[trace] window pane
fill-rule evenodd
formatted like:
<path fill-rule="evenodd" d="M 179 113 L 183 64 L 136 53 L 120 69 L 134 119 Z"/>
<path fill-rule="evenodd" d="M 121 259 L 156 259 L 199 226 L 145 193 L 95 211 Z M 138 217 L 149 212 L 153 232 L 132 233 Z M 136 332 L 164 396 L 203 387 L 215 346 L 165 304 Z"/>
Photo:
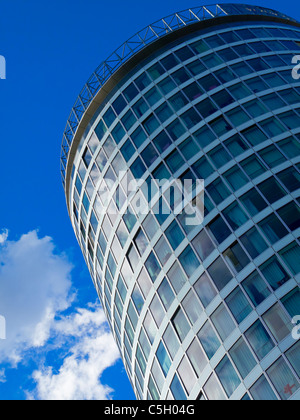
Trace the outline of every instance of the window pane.
<path fill-rule="evenodd" d="M 202 230 L 198 235 L 192 242 L 193 245 L 198 255 L 203 262 L 215 249 L 215 247 L 209 237 L 205 231 L 206 230 Z"/>
<path fill-rule="evenodd" d="M 220 257 L 209 267 L 208 271 L 214 282 L 219 291 L 221 291 L 231 280 L 233 276 L 231 274 L 223 261 L 221 257 Z"/>
<path fill-rule="evenodd" d="M 276 396 L 268 382 L 264 376 L 262 376 L 250 390 L 250 392 L 252 396 L 255 401 L 271 401 L 278 400 Z"/>
<path fill-rule="evenodd" d="M 222 389 L 214 375 L 213 374 L 203 388 L 208 399 L 208 400 L 215 401 L 222 400 L 226 400 L 226 397 Z"/>
<path fill-rule="evenodd" d="M 207 355 L 210 361 L 221 345 L 219 340 L 209 322 L 207 322 L 201 330 L 198 335 L 198 337 L 203 348 Z"/>
<path fill-rule="evenodd" d="M 161 342 L 159 346 L 156 354 L 157 358 L 165 376 L 166 377 L 168 373 L 171 366 L 171 361 L 164 346 L 162 342 Z"/>
<path fill-rule="evenodd" d="M 232 348 L 229 353 L 241 375 L 244 380 L 255 367 L 256 366 L 256 362 L 248 346 L 244 340 L 242 337 Z"/>
<path fill-rule="evenodd" d="M 252 308 L 249 303 L 246 297 L 243 293 L 239 287 L 237 287 L 226 300 L 226 302 L 235 319 L 239 324 L 252 312 Z"/>
<path fill-rule="evenodd" d="M 255 227 L 249 231 L 240 238 L 241 241 L 245 248 L 252 258 L 255 258 L 262 254 L 268 247 L 265 241 Z"/>
<path fill-rule="evenodd" d="M 292 329 L 291 321 L 279 304 L 276 304 L 262 316 L 265 322 L 272 334 L 278 342 L 282 341 L 287 335 L 289 335 Z"/>
<path fill-rule="evenodd" d="M 216 369 L 216 373 L 222 384 L 225 390 L 228 397 L 231 397 L 240 384 L 241 382 L 232 364 L 227 356 L 226 356 L 217 367 Z"/>
<path fill-rule="evenodd" d="M 300 249 L 299 245 L 295 242 L 294 242 L 288 246 L 282 250 L 281 249 L 280 254 L 283 259 L 294 275 L 298 274 L 300 271 Z"/>
<path fill-rule="evenodd" d="M 198 339 L 195 339 L 188 350 L 187 351 L 187 355 L 198 377 L 200 377 L 200 376 L 207 365 L 207 361 L 206 357 L 201 348 L 197 340 Z"/>
<path fill-rule="evenodd" d="M 257 321 L 245 334 L 246 337 L 260 361 L 275 347 L 269 335 L 264 327 L 260 321 Z"/>
<path fill-rule="evenodd" d="M 210 304 L 217 295 L 217 292 L 210 279 L 206 273 L 204 273 L 196 283 L 195 282 L 194 288 L 202 303 L 205 308 Z"/>
<path fill-rule="evenodd" d="M 183 342 L 189 332 L 190 328 L 190 326 L 182 309 L 179 309 L 175 315 L 172 320 L 172 322 L 177 333 L 181 341 L 182 342 Z"/>
<path fill-rule="evenodd" d="M 217 310 L 215 311 L 211 317 L 211 319 L 223 342 L 224 341 L 225 341 L 233 331 L 236 327 L 228 311 L 224 305 L 225 304 L 221 304 Z"/>
<path fill-rule="evenodd" d="M 269 260 L 264 264 L 260 267 L 260 269 L 266 279 L 274 291 L 275 290 L 276 290 L 284 284 L 290 279 L 289 275 L 287 273 L 279 262 L 277 258 L 275 256 Z"/>
<path fill-rule="evenodd" d="M 280 396 L 282 400 L 287 400 L 298 390 L 299 386 L 298 381 L 295 376 L 287 365 L 282 357 L 267 371 L 267 373 Z"/>

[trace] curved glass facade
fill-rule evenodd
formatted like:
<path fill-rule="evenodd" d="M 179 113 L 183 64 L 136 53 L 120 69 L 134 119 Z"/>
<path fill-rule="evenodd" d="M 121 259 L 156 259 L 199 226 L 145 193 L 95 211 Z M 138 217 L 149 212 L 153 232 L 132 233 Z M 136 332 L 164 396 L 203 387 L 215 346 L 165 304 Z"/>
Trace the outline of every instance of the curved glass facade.
<path fill-rule="evenodd" d="M 300 347 L 292 333 L 294 316 L 300 315 L 300 243 L 300 82 L 292 78 L 292 57 L 300 54 L 300 25 L 266 19 L 247 21 L 240 20 L 221 24 L 211 22 L 209 27 L 186 34 L 143 59 L 105 98 L 91 120 L 76 150 L 67 200 L 74 229 L 138 399 L 276 400 L 299 399 Z M 195 194 L 180 214 L 174 211 L 176 197 L 170 198 L 170 191 L 157 186 L 155 197 L 150 203 L 146 186 L 162 180 L 175 183 L 186 180 L 205 179 L 205 216 L 202 224 L 192 225 L 188 221 Z M 129 193 L 125 186 L 135 179 L 144 181 L 139 190 Z"/>

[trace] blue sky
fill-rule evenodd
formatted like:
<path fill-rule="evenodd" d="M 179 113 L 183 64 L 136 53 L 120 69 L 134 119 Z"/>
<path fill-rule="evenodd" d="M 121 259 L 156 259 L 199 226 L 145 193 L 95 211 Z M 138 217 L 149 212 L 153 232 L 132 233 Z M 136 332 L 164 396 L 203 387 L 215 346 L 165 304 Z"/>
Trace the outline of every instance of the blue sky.
<path fill-rule="evenodd" d="M 133 399 L 134 395 L 108 331 L 91 281 L 68 218 L 59 170 L 60 145 L 65 125 L 72 106 L 83 85 L 95 68 L 123 42 L 143 27 L 173 12 L 200 5 L 201 1 L 170 0 L 145 2 L 134 0 L 109 2 L 101 0 L 54 0 L 47 2 L 32 0 L 2 0 L 0 7 L 0 55 L 5 56 L 7 64 L 7 80 L 0 80 L 0 120 L 1 158 L 0 173 L 2 198 L 0 209 L 0 314 L 7 318 L 7 341 L 0 340 L 0 399 L 15 399 L 72 398 L 91 399 L 96 398 Z M 273 8 L 300 19 L 299 3 L 295 0 L 261 0 L 260 5 Z M 260 3 L 248 0 L 250 4 Z M 97 370 L 90 369 L 97 364 Z"/>

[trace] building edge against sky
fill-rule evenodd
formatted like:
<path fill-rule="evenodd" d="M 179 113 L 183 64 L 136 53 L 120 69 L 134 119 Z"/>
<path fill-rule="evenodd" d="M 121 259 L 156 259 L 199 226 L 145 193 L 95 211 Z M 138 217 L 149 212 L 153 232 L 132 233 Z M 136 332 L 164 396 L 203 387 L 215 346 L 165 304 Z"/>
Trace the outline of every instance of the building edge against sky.
<path fill-rule="evenodd" d="M 242 5 L 221 4 L 192 9 L 168 17 L 148 27 L 133 37 L 96 70 L 82 91 L 71 113 L 63 140 L 61 169 L 69 212 L 73 227 L 138 399 L 278 400 L 299 399 L 300 353 L 299 343 L 292 321 L 300 312 L 300 243 L 300 82 L 292 77 L 292 58 L 300 53 L 300 24 L 291 18 L 266 8 Z M 174 211 L 179 203 L 176 189 L 184 180 L 205 180 L 204 221 L 195 225 L 188 222 L 198 193 L 193 187 L 189 192 L 190 201 L 182 212 Z M 128 184 L 141 179 L 140 189 L 128 192 Z M 150 184 L 156 186 L 154 199 L 148 195 Z"/>

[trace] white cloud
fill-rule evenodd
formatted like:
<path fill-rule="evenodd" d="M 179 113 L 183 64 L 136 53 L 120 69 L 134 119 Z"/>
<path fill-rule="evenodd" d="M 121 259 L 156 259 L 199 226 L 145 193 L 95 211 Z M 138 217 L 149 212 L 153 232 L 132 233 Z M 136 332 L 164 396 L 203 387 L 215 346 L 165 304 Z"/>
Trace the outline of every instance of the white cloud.
<path fill-rule="evenodd" d="M 119 357 L 119 353 L 111 333 L 107 330 L 107 326 L 104 313 L 100 306 L 92 310 L 80 309 L 72 315 L 57 322 L 55 326 L 55 331 L 62 340 L 62 336 L 66 340 L 76 338 L 75 343 L 70 346 L 69 354 L 64 360 L 59 372 L 55 374 L 52 367 L 46 367 L 34 372 L 33 377 L 37 383 L 37 387 L 35 393 L 35 398 L 46 400 L 99 400 L 110 399 L 112 394 L 113 390 L 100 382 L 102 373 L 109 367 L 115 364 Z"/>
<path fill-rule="evenodd" d="M 113 390 L 101 383 L 101 375 L 106 369 L 115 364 L 119 357 L 118 350 L 111 334 L 108 330 L 103 310 L 97 305 L 73 310 L 74 298 L 71 277 L 72 265 L 65 255 L 55 254 L 55 247 L 51 238 L 39 238 L 36 231 L 23 236 L 17 241 L 8 241 L 6 230 L 0 237 L 0 314 L 6 318 L 6 340 L 0 340 L 0 365 L 17 369 L 31 359 L 37 361 L 33 377 L 37 389 L 28 391 L 28 398 L 57 400 L 106 399 L 110 398 Z M 47 354 L 53 351 L 63 358 L 54 361 L 54 366 L 47 366 Z M 0 382 L 5 381 L 5 371 L 0 369 Z M 68 309 L 69 317 L 62 314 Z"/>
<path fill-rule="evenodd" d="M 71 274 L 72 266 L 64 255 L 56 255 L 53 242 L 49 237 L 39 239 L 36 231 L 21 237 L 19 241 L 14 242 L 6 240 L 1 246 L 0 251 L 0 313 L 6 320 L 6 340 L 0 340 L 0 363 L 7 362 L 17 365 L 22 359 L 24 352 L 31 348 L 43 346 L 49 337 L 51 325 L 55 318 L 56 314 L 68 308 L 72 304 L 71 285 Z"/>
<path fill-rule="evenodd" d="M 5 243 L 8 238 L 8 230 L 5 229 L 5 231 L 4 229 L 0 235 L 0 244 L 1 244 Z"/>

